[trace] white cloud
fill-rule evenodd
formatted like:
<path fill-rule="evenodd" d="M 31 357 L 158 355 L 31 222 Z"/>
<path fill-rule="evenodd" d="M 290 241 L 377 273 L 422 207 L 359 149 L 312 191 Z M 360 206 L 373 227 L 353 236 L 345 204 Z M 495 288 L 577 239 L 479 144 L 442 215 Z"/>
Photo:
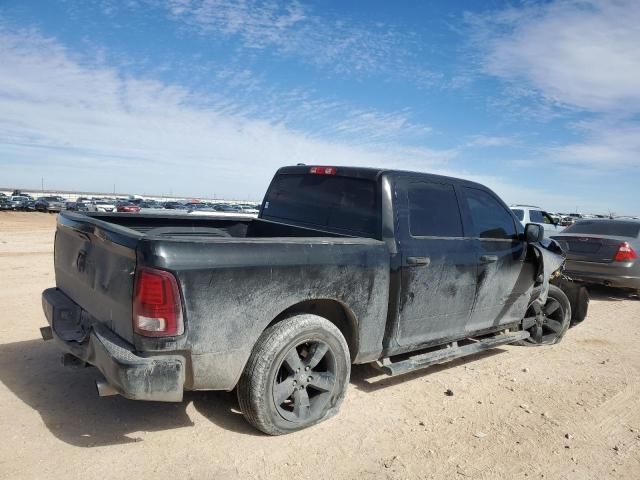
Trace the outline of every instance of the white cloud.
<path fill-rule="evenodd" d="M 640 11 L 640 3 L 635 0 L 569 0 L 552 2 L 517 9 L 512 8 L 480 16 L 468 16 L 469 23 L 475 26 L 476 44 L 485 51 L 484 66 L 486 72 L 514 83 L 523 82 L 542 94 L 547 101 L 592 112 L 637 112 L 640 108 Z"/>
<path fill-rule="evenodd" d="M 514 145 L 517 141 L 513 138 L 509 137 L 497 136 L 475 135 L 471 139 L 467 144 L 468 147 L 478 147 L 482 148 L 489 147 L 500 147 Z"/>
<path fill-rule="evenodd" d="M 511 7 L 482 14 L 466 14 L 466 23 L 470 26 L 473 45 L 480 52 L 479 65 L 483 72 L 503 80 L 505 85 L 501 95 L 488 101 L 507 118 L 514 113 L 518 121 L 553 120 L 579 139 L 563 145 L 539 146 L 535 155 L 551 166 L 579 168 L 581 172 L 601 172 L 612 167 L 627 168 L 640 166 L 639 116 L 640 108 L 640 2 L 633 0 L 557 0 L 543 3 L 528 3 L 517 8 Z"/>
<path fill-rule="evenodd" d="M 24 185 L 37 185 L 42 175 L 51 186 L 75 188 L 109 188 L 116 179 L 119 187 L 131 191 L 170 190 L 193 194 L 251 195 L 259 199 L 276 167 L 299 162 L 340 165 L 344 164 L 428 169 L 445 165 L 457 152 L 424 148 L 409 148 L 388 143 L 374 147 L 358 141 L 330 141 L 266 120 L 258 120 L 215 107 L 215 102 L 180 87 L 146 79 L 123 76 L 116 69 L 84 64 L 54 40 L 44 38 L 32 31 L 16 33 L 0 30 L 0 161 L 3 178 Z M 376 114 L 370 114 L 369 123 L 375 123 Z M 391 128 L 401 128 L 404 118 Z M 347 123 L 341 128 L 354 130 Z"/>
<path fill-rule="evenodd" d="M 311 7 L 296 1 L 284 2 L 273 0 L 168 0 L 164 4 L 169 18 L 201 35 L 237 39 L 244 49 L 260 51 L 298 60 L 313 65 L 333 74 L 358 76 L 381 73 L 386 77 L 408 80 L 421 87 L 432 85 L 441 76 L 418 64 L 414 55 L 416 47 L 421 45 L 416 34 L 393 26 L 380 23 L 364 23 L 341 17 L 326 9 L 320 14 Z"/>
<path fill-rule="evenodd" d="M 560 163 L 572 166 L 585 166 L 598 170 L 615 168 L 640 167 L 640 125 L 629 122 L 616 123 L 611 121 L 586 121 L 579 124 L 576 128 L 585 134 L 587 138 L 583 141 L 550 148 L 547 150 L 550 157 Z"/>

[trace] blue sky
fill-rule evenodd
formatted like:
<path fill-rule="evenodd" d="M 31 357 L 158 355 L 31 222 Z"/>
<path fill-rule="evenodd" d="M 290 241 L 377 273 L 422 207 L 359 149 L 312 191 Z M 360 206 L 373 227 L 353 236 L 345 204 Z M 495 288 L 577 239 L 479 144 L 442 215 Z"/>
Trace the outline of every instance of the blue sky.
<path fill-rule="evenodd" d="M 640 1 L 550 1 L 546 2 L 452 1 L 335 1 L 301 2 L 200 0 L 4 1 L 0 5 L 0 186 L 37 187 L 43 177 L 48 188 L 95 190 L 129 192 L 259 199 L 277 167 L 294 163 L 379 166 L 441 173 L 478 180 L 495 189 L 509 203 L 535 203 L 553 211 L 584 211 L 640 214 Z"/>

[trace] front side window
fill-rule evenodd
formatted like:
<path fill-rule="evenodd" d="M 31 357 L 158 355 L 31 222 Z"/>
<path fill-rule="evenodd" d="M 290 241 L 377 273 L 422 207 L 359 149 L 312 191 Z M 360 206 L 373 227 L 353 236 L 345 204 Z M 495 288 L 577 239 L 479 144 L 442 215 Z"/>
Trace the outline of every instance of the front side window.
<path fill-rule="evenodd" d="M 551 224 L 551 225 L 555 224 L 555 223 L 552 217 L 547 213 L 546 212 L 542 212 L 543 216 L 543 220 L 545 224 Z"/>
<path fill-rule="evenodd" d="M 470 213 L 475 230 L 475 234 L 480 238 L 493 239 L 517 239 L 517 234 L 513 217 L 495 198 L 486 191 L 474 188 L 467 187 L 463 187 L 465 194 L 466 203 Z"/>
<path fill-rule="evenodd" d="M 408 191 L 409 213 L 409 224 L 411 236 L 462 237 L 463 233 L 461 219 L 456 195 L 453 185 L 427 182 L 417 182 L 409 184 Z"/>

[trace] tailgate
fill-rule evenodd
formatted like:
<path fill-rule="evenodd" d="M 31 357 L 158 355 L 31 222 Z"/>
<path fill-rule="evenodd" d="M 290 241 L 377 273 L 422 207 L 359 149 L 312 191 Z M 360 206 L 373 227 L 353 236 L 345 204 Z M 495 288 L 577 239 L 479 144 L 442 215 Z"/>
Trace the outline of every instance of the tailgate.
<path fill-rule="evenodd" d="M 101 226 L 93 219 L 79 215 L 65 213 L 59 217 L 55 241 L 55 271 L 57 287 L 61 290 L 97 321 L 105 326 L 127 341 L 133 342 L 132 313 L 132 299 L 136 258 L 135 247 L 137 240 L 134 236 L 128 236 L 108 230 L 108 225 Z"/>

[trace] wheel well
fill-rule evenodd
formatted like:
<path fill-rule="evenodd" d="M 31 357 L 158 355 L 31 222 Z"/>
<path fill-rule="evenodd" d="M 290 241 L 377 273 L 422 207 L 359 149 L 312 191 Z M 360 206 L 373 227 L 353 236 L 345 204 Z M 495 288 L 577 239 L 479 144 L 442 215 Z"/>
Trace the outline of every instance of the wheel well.
<path fill-rule="evenodd" d="M 299 314 L 312 314 L 325 318 L 333 323 L 342 333 L 349 347 L 350 354 L 352 359 L 356 356 L 358 350 L 357 333 L 357 321 L 355 315 L 348 308 L 338 301 L 331 299 L 314 299 L 300 302 L 288 308 L 279 314 L 268 326 L 270 326 L 283 320 Z"/>

